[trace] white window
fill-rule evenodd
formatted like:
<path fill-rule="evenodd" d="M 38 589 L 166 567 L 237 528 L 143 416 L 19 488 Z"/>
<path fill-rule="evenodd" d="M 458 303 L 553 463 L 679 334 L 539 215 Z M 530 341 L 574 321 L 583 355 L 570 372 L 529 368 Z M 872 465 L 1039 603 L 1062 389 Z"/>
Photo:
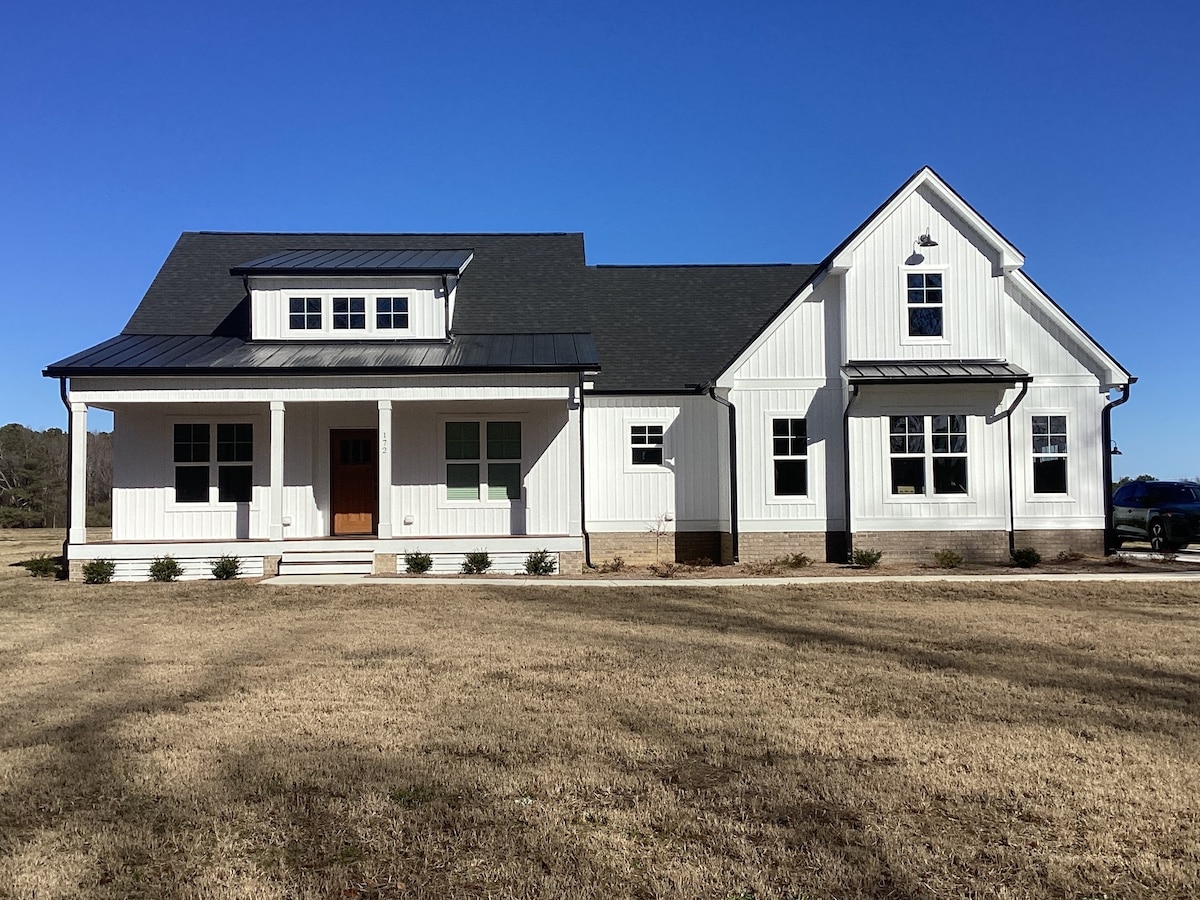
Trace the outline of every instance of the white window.
<path fill-rule="evenodd" d="M 175 466 L 175 503 L 209 503 L 212 498 L 212 487 L 216 488 L 217 502 L 250 502 L 252 498 L 253 476 L 253 426 L 248 423 L 220 423 L 214 427 L 209 423 L 178 423 L 173 426 L 173 459 Z M 216 464 L 214 485 L 212 461 L 215 455 Z M 214 437 L 216 453 L 212 453 Z"/>
<path fill-rule="evenodd" d="M 1067 466 L 1067 417 L 1063 415 L 1033 415 L 1032 420 L 1033 492 L 1041 494 L 1066 494 L 1068 489 Z"/>
<path fill-rule="evenodd" d="M 889 420 L 889 448 L 891 467 L 891 492 L 896 495 L 928 494 L 927 486 L 932 483 L 933 494 L 962 494 L 967 492 L 967 442 L 966 417 L 961 415 L 934 415 L 930 416 L 892 416 Z"/>
<path fill-rule="evenodd" d="M 778 497 L 795 496 L 808 496 L 807 426 L 805 418 L 772 418 L 772 451 L 774 482 L 774 495 Z"/>
<path fill-rule="evenodd" d="M 409 329 L 409 301 L 407 297 L 376 297 L 376 330 L 392 330 Z"/>
<path fill-rule="evenodd" d="M 636 466 L 664 465 L 664 426 L 660 424 L 635 424 L 630 426 L 631 463 Z"/>
<path fill-rule="evenodd" d="M 322 330 L 322 297 L 289 297 L 289 329 L 294 330 Z"/>
<path fill-rule="evenodd" d="M 522 441 L 520 421 L 447 421 L 445 425 L 446 499 L 453 501 L 519 501 L 521 497 Z"/>
<path fill-rule="evenodd" d="M 333 325 L 333 330 L 366 330 L 365 297 L 332 297 Z"/>
<path fill-rule="evenodd" d="M 939 272 L 906 272 L 906 301 L 908 336 L 913 337 L 932 337 L 939 338 L 943 336 L 943 274 Z"/>

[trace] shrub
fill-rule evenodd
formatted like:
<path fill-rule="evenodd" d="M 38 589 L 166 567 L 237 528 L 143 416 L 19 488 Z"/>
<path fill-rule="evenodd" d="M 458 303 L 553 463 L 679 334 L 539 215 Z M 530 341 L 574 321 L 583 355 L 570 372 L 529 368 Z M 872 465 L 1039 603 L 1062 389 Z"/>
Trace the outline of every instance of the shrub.
<path fill-rule="evenodd" d="M 626 564 L 622 557 L 615 556 L 609 560 L 601 563 L 598 568 L 599 573 L 617 573 L 626 570 Z"/>
<path fill-rule="evenodd" d="M 1017 566 L 1023 568 L 1031 568 L 1036 566 L 1040 563 L 1042 558 L 1040 554 L 1035 548 L 1017 548 L 1011 554 L 1013 563 Z"/>
<path fill-rule="evenodd" d="M 809 567 L 813 564 L 813 560 L 804 553 L 796 553 L 794 554 L 788 554 L 782 557 L 779 561 L 781 566 L 791 569 L 800 569 Z"/>
<path fill-rule="evenodd" d="M 649 565 L 649 570 L 655 575 L 662 578 L 672 578 L 684 570 L 684 567 L 674 562 L 663 562 Z"/>
<path fill-rule="evenodd" d="M 964 558 L 961 553 L 949 548 L 945 548 L 935 552 L 933 556 L 938 567 L 946 569 L 953 569 L 958 567 L 964 562 Z"/>
<path fill-rule="evenodd" d="M 211 573 L 216 580 L 228 580 L 235 579 L 242 573 L 242 561 L 238 556 L 225 554 L 214 560 L 210 560 Z"/>
<path fill-rule="evenodd" d="M 19 563 L 29 571 L 32 576 L 38 578 L 57 577 L 60 569 L 60 559 L 44 553 Z"/>
<path fill-rule="evenodd" d="M 852 554 L 852 562 L 854 566 L 868 569 L 872 569 L 878 566 L 883 555 L 883 551 L 869 548 L 856 548 Z"/>
<path fill-rule="evenodd" d="M 779 560 L 773 560 L 743 563 L 742 567 L 746 574 L 757 577 L 760 576 L 772 576 L 780 574 L 780 567 Z"/>
<path fill-rule="evenodd" d="M 1134 563 L 1133 559 L 1127 554 L 1118 552 L 1114 554 L 1107 559 L 1106 564 L 1110 566 L 1122 568 L 1132 567 Z"/>
<path fill-rule="evenodd" d="M 115 562 L 110 559 L 98 559 L 85 563 L 82 570 L 85 584 L 110 584 L 115 574 Z"/>
<path fill-rule="evenodd" d="M 1085 553 L 1069 548 L 1057 554 L 1056 561 L 1060 563 L 1066 563 L 1079 561 L 1085 559 Z"/>
<path fill-rule="evenodd" d="M 491 568 L 492 562 L 488 553 L 482 550 L 475 550 L 464 555 L 464 560 L 460 570 L 462 574 L 484 574 Z"/>
<path fill-rule="evenodd" d="M 547 550 L 543 549 L 529 553 L 525 561 L 524 568 L 526 575 L 543 576 L 553 575 L 557 569 L 557 560 Z"/>
<path fill-rule="evenodd" d="M 158 582 L 172 582 L 176 580 L 184 573 L 178 561 L 168 554 L 154 559 L 149 567 L 149 576 L 151 581 Z"/>
<path fill-rule="evenodd" d="M 431 554 L 416 551 L 404 553 L 405 571 L 409 574 L 418 575 L 428 573 L 432 568 L 433 562 Z"/>

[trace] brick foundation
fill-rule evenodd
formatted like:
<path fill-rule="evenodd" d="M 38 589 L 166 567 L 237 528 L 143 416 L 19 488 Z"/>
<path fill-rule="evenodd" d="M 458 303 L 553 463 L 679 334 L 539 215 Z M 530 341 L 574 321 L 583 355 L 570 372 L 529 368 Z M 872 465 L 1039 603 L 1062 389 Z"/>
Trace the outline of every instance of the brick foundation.
<path fill-rule="evenodd" d="M 396 574 L 398 570 L 398 563 L 397 554 L 391 553 L 374 553 L 372 573 L 377 575 L 390 574 Z"/>
<path fill-rule="evenodd" d="M 80 560 L 70 560 L 68 563 L 68 580 L 72 582 L 83 582 L 84 578 L 83 572 L 84 562 Z"/>
<path fill-rule="evenodd" d="M 1039 552 L 1045 561 L 1053 560 L 1060 552 L 1071 550 L 1091 556 L 1102 556 L 1104 552 L 1104 530 L 1061 529 L 1059 530 L 1032 530 L 1016 531 L 1015 544 L 1017 548 L 1031 547 Z"/>
<path fill-rule="evenodd" d="M 584 555 L 582 551 L 560 551 L 558 554 L 558 566 L 557 575 L 575 576 L 582 573 L 584 564 Z"/>
<path fill-rule="evenodd" d="M 765 562 L 788 555 L 802 553 L 817 562 L 827 560 L 827 541 L 826 532 L 747 532 L 739 534 L 739 562 Z"/>
<path fill-rule="evenodd" d="M 657 539 L 657 557 L 655 536 L 644 532 L 604 532 L 590 534 L 591 558 L 594 565 L 599 565 L 619 555 L 627 565 L 646 565 L 661 561 L 690 562 L 706 558 L 715 562 L 720 560 L 722 552 L 721 536 L 716 532 L 673 532 L 664 534 Z"/>
<path fill-rule="evenodd" d="M 934 553 L 940 550 L 951 549 L 961 554 L 968 562 L 1006 562 L 1009 558 L 1007 531 L 960 531 L 925 531 L 859 532 L 854 534 L 854 549 L 872 549 L 884 551 L 882 563 L 897 562 L 934 563 Z"/>
<path fill-rule="evenodd" d="M 263 557 L 263 577 L 276 577 L 278 574 L 281 556 L 275 555 Z"/>

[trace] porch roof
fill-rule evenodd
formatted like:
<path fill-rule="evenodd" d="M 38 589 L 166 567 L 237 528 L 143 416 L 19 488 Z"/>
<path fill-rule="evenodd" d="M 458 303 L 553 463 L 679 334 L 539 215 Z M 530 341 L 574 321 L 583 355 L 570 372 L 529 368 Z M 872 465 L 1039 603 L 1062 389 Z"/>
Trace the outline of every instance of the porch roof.
<path fill-rule="evenodd" d="M 1031 380 L 1030 374 L 1018 367 L 1001 360 L 909 360 L 905 361 L 852 361 L 841 368 L 850 384 L 864 385 L 883 384 L 983 383 L 1012 383 L 1027 382 Z"/>
<path fill-rule="evenodd" d="M 196 374 L 222 375 L 257 374 L 429 374 L 437 372 L 460 374 L 493 372 L 528 373 L 600 371 L 595 342 L 589 333 L 511 333 L 507 334 L 457 334 L 452 341 L 400 342 L 311 342 L 249 341 L 236 337 L 123 334 L 50 365 L 44 372 L 49 377 Z"/>

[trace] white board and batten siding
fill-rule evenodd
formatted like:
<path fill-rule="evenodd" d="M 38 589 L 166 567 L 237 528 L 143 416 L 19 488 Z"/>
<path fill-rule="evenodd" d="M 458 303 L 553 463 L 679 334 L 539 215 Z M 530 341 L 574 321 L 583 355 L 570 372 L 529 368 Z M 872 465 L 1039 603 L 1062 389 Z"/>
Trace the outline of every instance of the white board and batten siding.
<path fill-rule="evenodd" d="M 447 306 L 440 278 L 420 277 L 360 277 L 350 278 L 324 277 L 306 277 L 301 280 L 272 277 L 256 277 L 251 280 L 251 325 L 253 338 L 257 340 L 346 340 L 379 339 L 442 339 L 446 337 Z M 292 330 L 289 326 L 289 300 L 293 297 L 318 297 L 322 299 L 323 328 L 317 330 Z M 366 329 L 332 329 L 332 301 L 333 297 L 361 297 L 365 299 Z M 376 301 L 378 297 L 405 297 L 408 301 L 408 329 L 376 329 Z"/>
<path fill-rule="evenodd" d="M 725 417 L 725 409 L 706 395 L 658 396 L 626 396 L 588 395 L 584 414 L 588 529 L 594 532 L 645 532 L 660 521 L 667 531 L 717 531 L 720 511 L 717 487 L 721 482 L 718 445 L 719 421 Z M 664 430 L 664 465 L 633 465 L 630 428 L 635 425 L 662 425 Z"/>

